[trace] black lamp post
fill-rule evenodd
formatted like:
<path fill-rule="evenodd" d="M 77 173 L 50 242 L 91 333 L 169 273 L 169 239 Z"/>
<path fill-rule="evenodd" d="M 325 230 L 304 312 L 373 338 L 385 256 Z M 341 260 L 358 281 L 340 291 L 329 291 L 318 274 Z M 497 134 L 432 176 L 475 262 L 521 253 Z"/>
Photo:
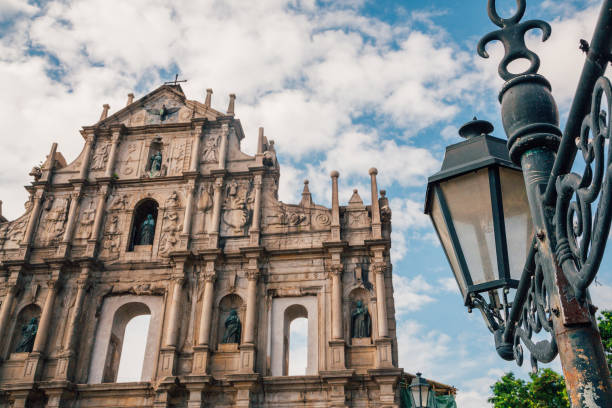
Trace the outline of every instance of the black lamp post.
<path fill-rule="evenodd" d="M 536 28 L 541 30 L 545 41 L 551 33 L 550 25 L 540 20 L 520 21 L 526 9 L 526 0 L 517 0 L 517 13 L 508 19 L 499 18 L 493 0 L 488 0 L 489 18 L 502 29 L 485 35 L 478 45 L 479 55 L 488 58 L 485 47 L 488 42 L 499 39 L 504 45 L 505 55 L 499 66 L 499 74 L 506 81 L 499 95 L 504 129 L 508 137 L 507 148 L 501 140 L 488 135 L 493 129 L 489 122 L 475 120 L 463 126 L 460 132 L 467 140 L 447 148 L 441 172 L 429 178 L 424 212 L 430 215 L 468 308 L 478 308 L 494 336 L 496 348 L 502 358 L 523 363 L 523 345 L 530 351 L 532 367 L 537 368 L 537 362 L 551 362 L 559 353 L 572 407 L 612 407 L 612 385 L 594 315 L 596 308 L 590 301 L 587 288 L 596 276 L 610 231 L 612 214 L 612 148 L 605 145 L 612 137 L 612 126 L 602 107 L 612 113 L 612 84 L 603 75 L 612 57 L 612 0 L 604 0 L 591 45 L 581 39 L 581 48 L 588 54 L 564 132 L 560 131 L 557 108 L 548 81 L 538 73 L 539 57 L 524 46 L 525 31 Z M 506 69 L 509 63 L 520 58 L 529 60 L 531 65 L 524 73 L 512 74 Z M 577 150 L 581 151 L 584 164 L 582 174 L 571 173 Z M 534 340 L 533 336 L 538 333 L 547 339 Z"/>
<path fill-rule="evenodd" d="M 412 381 L 409 387 L 410 389 L 410 395 L 412 399 L 413 407 L 418 408 L 431 408 L 428 403 L 430 397 L 431 387 L 429 383 L 425 379 L 421 377 L 421 373 L 416 373 L 416 377 Z"/>

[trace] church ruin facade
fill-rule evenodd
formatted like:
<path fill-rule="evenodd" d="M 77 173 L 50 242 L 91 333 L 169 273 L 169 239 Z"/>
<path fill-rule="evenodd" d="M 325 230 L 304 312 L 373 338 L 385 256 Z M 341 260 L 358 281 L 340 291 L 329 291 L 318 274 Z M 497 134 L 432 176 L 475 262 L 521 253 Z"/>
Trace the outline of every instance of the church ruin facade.
<path fill-rule="evenodd" d="M 377 169 L 370 169 L 371 187 L 366 205 L 355 189 L 346 206 L 339 206 L 337 171 L 330 174 L 331 209 L 314 203 L 306 181 L 299 204 L 287 204 L 278 200 L 279 167 L 274 146 L 260 129 L 255 156 L 240 151 L 244 131 L 234 113 L 234 95 L 225 114 L 212 108 L 210 89 L 204 103 L 188 100 L 179 85 L 164 85 L 135 102 L 131 95 L 126 107 L 109 116 L 107 104 L 99 122 L 82 128 L 83 152 L 69 165 L 54 145 L 42 166 L 33 168 L 25 214 L 13 221 L 0 220 L 0 407 L 387 407 L 398 407 L 397 383 L 403 372 L 398 363 L 390 249 L 391 213 L 384 191 L 377 188 Z M 140 382 L 116 382 L 126 326 L 131 318 L 150 315 Z M 307 318 L 307 364 L 305 376 L 289 376 L 290 323 L 296 318 Z"/>

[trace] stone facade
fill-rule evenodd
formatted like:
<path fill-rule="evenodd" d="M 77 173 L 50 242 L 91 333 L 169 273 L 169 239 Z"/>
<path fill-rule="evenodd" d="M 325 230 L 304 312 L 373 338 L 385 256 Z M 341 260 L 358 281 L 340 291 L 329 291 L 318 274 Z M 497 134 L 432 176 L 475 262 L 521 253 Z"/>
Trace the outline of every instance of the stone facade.
<path fill-rule="evenodd" d="M 234 95 L 225 114 L 211 108 L 211 90 L 203 103 L 186 99 L 180 85 L 164 85 L 136 102 L 131 95 L 127 106 L 109 117 L 107 104 L 97 125 L 83 127 L 84 151 L 68 165 L 54 144 L 43 165 L 32 170 L 33 182 L 25 188 L 30 192 L 25 214 L 13 221 L 0 220 L 0 406 L 5 407 L 291 407 L 398 407 L 397 383 L 403 372 L 398 366 L 390 248 L 391 214 L 384 192 L 377 189 L 376 170 L 371 168 L 371 205 L 364 204 L 356 189 L 347 206 L 338 206 L 338 172 L 331 172 L 331 209 L 314 203 L 305 181 L 300 204 L 286 204 L 278 200 L 279 167 L 273 144 L 259 131 L 257 152 L 253 157 L 240 151 L 243 129 L 234 115 Z M 125 327 L 132 317 L 151 314 L 141 382 L 115 383 Z M 308 366 L 306 376 L 287 376 L 289 323 L 297 317 L 308 317 Z M 352 339 L 351 315 L 360 300 L 370 313 L 371 336 Z M 23 324 L 33 318 L 38 319 L 38 329 L 31 352 L 15 352 Z M 224 322 L 234 309 L 242 325 L 240 343 L 223 343 Z M 150 214 L 155 228 L 145 231 L 142 226 Z"/>

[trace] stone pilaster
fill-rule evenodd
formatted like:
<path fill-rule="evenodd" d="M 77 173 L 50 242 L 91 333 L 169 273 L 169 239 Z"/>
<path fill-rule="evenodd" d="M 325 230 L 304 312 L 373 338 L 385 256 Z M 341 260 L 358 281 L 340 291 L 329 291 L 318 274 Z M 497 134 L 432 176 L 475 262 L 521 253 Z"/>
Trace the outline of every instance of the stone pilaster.
<path fill-rule="evenodd" d="M 256 174 L 254 177 L 254 183 L 255 195 L 253 207 L 253 215 L 252 222 L 251 226 L 249 230 L 250 238 L 250 245 L 255 246 L 259 246 L 260 231 L 261 209 L 262 180 L 263 177 L 262 174 Z"/>
<path fill-rule="evenodd" d="M 226 122 L 222 125 L 222 129 L 220 139 L 219 154 L 218 161 L 219 159 L 218 166 L 218 170 L 226 170 L 226 163 L 228 148 L 229 126 Z"/>
<path fill-rule="evenodd" d="M 379 204 L 377 183 L 376 178 L 377 173 L 378 173 L 376 168 L 371 168 L 369 172 L 371 179 L 371 197 L 372 203 L 371 207 L 372 219 L 372 237 L 374 240 L 382 238 L 382 231 L 380 213 Z"/>
<path fill-rule="evenodd" d="M 192 372 L 193 375 L 205 375 L 207 372 L 209 353 L 209 348 L 210 332 L 212 320 L 213 290 L 216 276 L 214 260 L 208 260 L 202 273 L 200 278 L 204 283 L 204 292 L 202 301 L 197 345 L 194 348 L 194 360 Z"/>
<path fill-rule="evenodd" d="M 210 240 L 209 245 L 210 248 L 216 248 L 218 244 L 218 240 L 220 225 L 220 221 L 222 201 L 222 196 L 223 178 L 224 177 L 220 176 L 216 178 L 214 185 L 213 206 L 213 211 L 211 223 L 209 231 Z"/>
<path fill-rule="evenodd" d="M 97 198 L 96 211 L 91 235 L 89 239 L 86 252 L 87 256 L 91 257 L 95 256 L 95 253 L 97 249 L 97 245 L 100 240 L 101 236 L 101 230 L 102 224 L 104 217 L 104 213 L 106 201 L 108 196 L 109 188 L 109 184 L 103 184 L 98 192 Z"/>
<path fill-rule="evenodd" d="M 78 324 L 81 317 L 81 313 L 85 296 L 88 290 L 89 284 L 90 266 L 86 264 L 82 266 L 80 275 L 77 281 L 77 291 L 73 310 L 69 317 L 66 340 L 64 342 L 62 351 L 58 360 L 55 376 L 56 380 L 72 380 L 72 377 L 77 355 L 76 351 L 80 337 L 77 332 Z"/>
<path fill-rule="evenodd" d="M 21 267 L 18 267 L 11 271 L 8 281 L 8 290 L 0 308 L 0 346 L 10 347 L 10 334 L 7 332 L 8 322 L 10 318 L 16 296 L 20 288 Z M 0 355 L 3 355 L 0 348 Z"/>
<path fill-rule="evenodd" d="M 63 257 L 68 256 L 72 239 L 73 238 L 75 226 L 82 195 L 81 187 L 77 186 L 74 192 L 70 194 L 70 205 L 65 229 L 62 241 L 59 246 L 56 255 L 59 257 Z"/>
<path fill-rule="evenodd" d="M 44 189 L 40 188 L 35 191 L 34 196 L 34 202 L 33 207 L 31 211 L 26 230 L 24 237 L 20 245 L 21 249 L 20 256 L 26 257 L 29 249 L 31 245 L 37 225 L 38 224 L 42 208 L 42 203 L 45 197 Z"/>
<path fill-rule="evenodd" d="M 195 179 L 191 179 L 193 180 L 189 180 L 186 193 L 187 195 L 183 225 L 183 229 L 181 235 L 180 245 L 179 246 L 181 250 L 185 250 L 188 248 L 191 229 L 193 222 L 194 194 L 195 196 Z"/>
<path fill-rule="evenodd" d="M 340 228 L 339 201 L 338 194 L 338 183 L 339 173 L 336 171 L 332 171 L 330 175 L 332 180 L 332 209 L 331 232 L 331 241 L 340 241 L 341 237 Z"/>
<path fill-rule="evenodd" d="M 177 343 L 180 326 L 180 322 L 181 302 L 183 295 L 184 275 L 183 270 L 184 264 L 180 263 L 177 267 L 177 273 L 173 279 L 172 288 L 172 296 L 169 311 L 169 316 L 164 336 L 164 340 L 160 355 L 160 366 L 158 372 L 161 377 L 173 376 L 175 373 L 177 358 Z"/>
<path fill-rule="evenodd" d="M 119 127 L 113 127 L 112 132 L 111 146 L 109 156 L 105 173 L 104 177 L 109 178 L 113 176 L 113 174 L 117 157 L 117 153 L 118 149 L 121 139 L 123 128 L 123 126 Z"/>
<path fill-rule="evenodd" d="M 200 160 L 200 148 L 202 135 L 200 127 L 194 130 L 193 141 L 189 171 L 192 172 L 198 172 L 199 168 Z"/>
<path fill-rule="evenodd" d="M 86 143 L 83 154 L 83 159 L 80 166 L 78 179 L 83 180 L 87 179 L 88 175 L 89 166 L 91 158 L 91 152 L 94 144 L 95 138 L 95 133 L 91 133 L 87 135 Z"/>

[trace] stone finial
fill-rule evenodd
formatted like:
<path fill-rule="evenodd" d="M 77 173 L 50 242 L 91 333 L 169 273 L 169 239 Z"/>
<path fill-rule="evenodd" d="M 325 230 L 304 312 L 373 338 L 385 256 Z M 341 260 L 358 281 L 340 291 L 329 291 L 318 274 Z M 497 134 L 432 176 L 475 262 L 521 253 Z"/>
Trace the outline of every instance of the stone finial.
<path fill-rule="evenodd" d="M 126 106 L 128 106 L 133 103 L 134 98 L 134 94 L 132 93 L 130 93 L 127 95 L 128 97 L 127 101 Z"/>
<path fill-rule="evenodd" d="M 227 114 L 230 115 L 234 115 L 234 110 L 236 95 L 232 93 L 232 94 L 229 95 L 229 104 L 227 110 Z"/>
<path fill-rule="evenodd" d="M 2 204 L 3 204 L 2 200 L 0 200 L 0 218 L 2 218 Z"/>
<path fill-rule="evenodd" d="M 335 170 L 333 170 L 332 172 L 331 170 L 330 176 L 333 178 L 338 178 L 339 176 L 339 172 Z"/>
<path fill-rule="evenodd" d="M 340 241 L 340 215 L 338 191 L 338 181 L 339 175 L 338 171 L 334 170 L 330 174 L 332 182 L 332 216 L 331 225 L 332 241 Z"/>
<path fill-rule="evenodd" d="M 371 180 L 371 198 L 372 202 L 371 206 L 372 218 L 372 231 L 374 239 L 381 239 L 381 223 L 379 206 L 378 193 L 378 189 L 377 185 L 376 176 L 378 172 L 376 168 L 370 168 L 369 172 Z"/>
<path fill-rule="evenodd" d="M 304 180 L 304 185 L 302 194 L 302 198 L 300 204 L 303 207 L 307 207 L 311 206 L 312 202 L 312 197 L 308 187 L 309 183 L 309 181 L 308 180 Z"/>
<path fill-rule="evenodd" d="M 207 90 L 206 88 L 206 95 L 204 105 L 209 108 L 211 105 L 211 100 L 213 91 L 212 88 L 208 88 Z"/>
<path fill-rule="evenodd" d="M 350 207 L 359 206 L 363 206 L 363 201 L 358 193 L 358 191 L 357 189 L 353 189 L 353 193 L 348 203 Z"/>
<path fill-rule="evenodd" d="M 110 107 L 110 105 L 108 104 L 104 104 L 103 106 L 103 110 L 99 120 L 101 121 L 107 118 Z"/>
<path fill-rule="evenodd" d="M 370 168 L 369 170 L 369 174 L 372 175 L 377 175 L 378 171 L 377 169 L 373 167 L 374 168 Z"/>
<path fill-rule="evenodd" d="M 259 127 L 258 139 L 257 150 L 257 154 L 263 154 L 264 150 L 264 129 L 263 127 Z"/>

